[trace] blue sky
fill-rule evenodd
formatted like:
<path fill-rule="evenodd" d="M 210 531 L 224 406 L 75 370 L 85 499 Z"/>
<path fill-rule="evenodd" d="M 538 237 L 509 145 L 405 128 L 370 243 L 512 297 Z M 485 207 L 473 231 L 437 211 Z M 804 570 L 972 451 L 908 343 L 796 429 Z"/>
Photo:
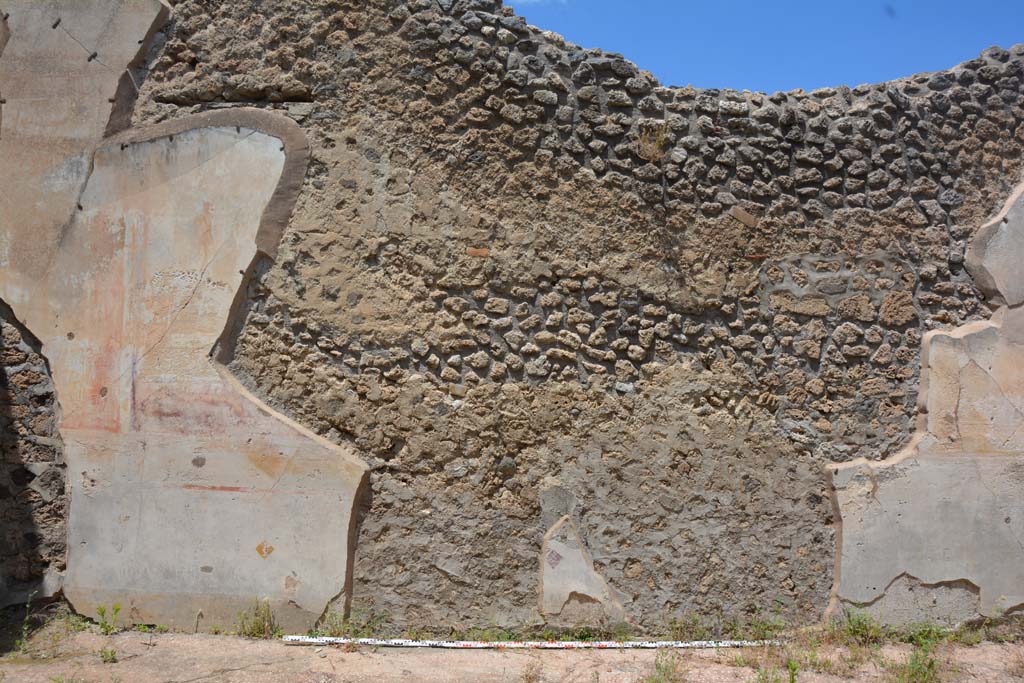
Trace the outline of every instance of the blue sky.
<path fill-rule="evenodd" d="M 1024 42 L 1024 0 L 505 0 L 530 23 L 555 32 L 584 47 L 598 47 L 620 53 L 652 73 L 665 85 L 685 85 L 770 91 L 879 82 L 920 72 L 942 70 L 971 58 L 990 45 L 1006 47 Z"/>

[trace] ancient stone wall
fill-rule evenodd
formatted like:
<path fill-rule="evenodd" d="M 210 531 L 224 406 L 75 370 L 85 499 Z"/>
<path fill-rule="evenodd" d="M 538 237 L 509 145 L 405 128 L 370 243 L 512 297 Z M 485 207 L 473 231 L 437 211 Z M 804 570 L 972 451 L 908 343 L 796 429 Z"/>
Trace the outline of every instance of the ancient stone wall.
<path fill-rule="evenodd" d="M 539 542 L 561 515 L 572 514 L 601 574 L 626 597 L 628 614 L 650 626 L 684 611 L 744 610 L 771 604 L 812 614 L 826 601 L 833 532 L 824 484 L 794 473 L 814 462 L 886 457 L 907 440 L 913 422 L 921 332 L 985 314 L 962 262 L 966 241 L 1020 172 L 1021 52 L 995 50 L 954 70 L 876 86 L 769 95 L 665 88 L 618 56 L 570 46 L 491 3 L 421 3 L 266 8 L 247 20 L 230 7 L 181 3 L 165 52 L 154 64 L 140 117 L 257 99 L 292 113 L 314 142 L 312 173 L 284 257 L 261 281 L 232 367 L 270 400 L 332 438 L 353 441 L 374 466 L 374 483 L 357 550 L 355 602 L 415 625 L 534 617 Z M 214 43 L 224 26 L 264 48 L 265 58 Z M 724 434 L 705 441 L 683 427 L 697 419 L 701 432 Z M 777 539 L 768 547 L 743 547 L 748 537 Z"/>
<path fill-rule="evenodd" d="M 57 405 L 48 366 L 40 353 L 39 342 L 17 322 L 9 308 L 0 301 L 0 457 L 0 526 L 3 542 L 0 558 L 0 592 L 3 604 L 27 601 L 34 593 L 41 595 L 51 592 L 59 585 L 59 577 L 65 568 L 67 503 L 62 443 L 56 428 Z"/>
<path fill-rule="evenodd" d="M 217 353 L 256 398 L 331 442 L 354 450 L 370 467 L 370 486 L 358 510 L 352 587 L 337 589 L 358 611 L 380 615 L 395 625 L 439 631 L 470 626 L 629 621 L 653 632 L 688 614 L 741 619 L 768 612 L 808 621 L 841 604 L 842 511 L 834 509 L 831 464 L 879 462 L 901 451 L 915 431 L 923 336 L 990 317 L 991 306 L 963 265 L 971 239 L 1021 179 L 1024 138 L 1024 46 L 992 50 L 951 70 L 882 84 L 774 94 L 664 87 L 623 57 L 576 46 L 531 25 L 495 0 L 233 0 L 177 2 L 132 73 L 141 87 L 130 125 L 139 128 L 204 112 L 256 107 L 295 120 L 309 144 L 310 161 L 280 246 L 254 262 Z M 963 618 L 962 602 L 935 618 Z"/>

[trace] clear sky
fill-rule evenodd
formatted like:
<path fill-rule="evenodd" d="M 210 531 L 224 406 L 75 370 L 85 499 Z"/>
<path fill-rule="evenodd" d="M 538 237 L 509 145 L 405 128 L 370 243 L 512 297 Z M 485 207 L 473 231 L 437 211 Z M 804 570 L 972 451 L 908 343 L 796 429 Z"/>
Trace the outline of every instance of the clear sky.
<path fill-rule="evenodd" d="M 532 24 L 559 33 L 578 45 L 620 53 L 652 73 L 664 84 L 771 91 L 880 82 L 924 71 L 942 70 L 974 57 L 988 46 L 1024 43 L 1024 0 L 505 0 Z"/>

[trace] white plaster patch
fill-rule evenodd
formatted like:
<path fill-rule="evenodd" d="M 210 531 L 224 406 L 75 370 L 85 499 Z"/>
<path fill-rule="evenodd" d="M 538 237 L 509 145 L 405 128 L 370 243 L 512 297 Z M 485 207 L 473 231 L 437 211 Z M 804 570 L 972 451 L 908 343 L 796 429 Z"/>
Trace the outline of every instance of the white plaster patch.
<path fill-rule="evenodd" d="M 351 516 L 366 467 L 351 451 L 329 443 L 265 407 L 212 361 L 208 354 L 227 325 L 232 301 L 256 252 L 256 231 L 285 164 L 280 140 L 261 133 L 206 127 L 179 136 L 100 149 L 79 210 L 60 248 L 42 297 L 75 337 L 57 334 L 44 339 L 64 412 L 61 427 L 70 472 L 89 472 L 88 479 L 73 479 L 69 531 L 69 567 L 64 591 L 78 610 L 93 615 L 99 605 L 122 602 L 127 620 L 195 628 L 229 628 L 256 597 L 269 599 L 283 624 L 307 629 L 347 581 Z M 93 254 L 108 257 L 98 267 Z"/>
<path fill-rule="evenodd" d="M 599 604 L 606 619 L 615 622 L 624 621 L 623 597 L 609 585 L 595 570 L 578 531 L 569 516 L 564 516 L 555 523 L 545 536 L 541 556 L 541 611 L 544 616 L 557 618 L 565 611 L 571 600 L 590 601 Z"/>

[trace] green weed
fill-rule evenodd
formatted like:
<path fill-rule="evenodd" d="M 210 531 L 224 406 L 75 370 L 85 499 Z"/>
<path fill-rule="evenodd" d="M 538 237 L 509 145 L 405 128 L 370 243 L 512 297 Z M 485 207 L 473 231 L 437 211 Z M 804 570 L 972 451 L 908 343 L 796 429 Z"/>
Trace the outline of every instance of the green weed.
<path fill-rule="evenodd" d="M 104 664 L 112 664 L 118 661 L 115 649 L 111 648 L 101 648 L 98 653 L 101 660 Z"/>
<path fill-rule="evenodd" d="M 483 642 L 492 642 L 496 643 L 516 641 L 521 639 L 518 632 L 499 627 L 494 626 L 485 628 L 471 628 L 466 631 L 453 634 L 452 638 L 456 640 L 477 640 Z"/>
<path fill-rule="evenodd" d="M 277 624 L 272 610 L 269 601 L 257 599 L 251 608 L 239 614 L 237 624 L 237 633 L 244 637 L 260 639 L 268 639 L 280 636 L 282 632 Z"/>
<path fill-rule="evenodd" d="M 776 616 L 764 619 L 756 618 L 748 623 L 744 632 L 744 639 L 753 640 L 771 640 L 776 638 L 782 634 L 785 629 L 786 625 L 784 621 Z"/>
<path fill-rule="evenodd" d="M 949 634 L 949 640 L 969 646 L 978 644 L 985 641 L 997 643 L 1014 643 L 1024 641 L 1024 615 L 1013 615 L 997 619 L 986 619 L 962 626 Z"/>
<path fill-rule="evenodd" d="M 104 635 L 110 635 L 119 631 L 117 624 L 117 619 L 121 610 L 121 604 L 115 603 L 110 608 L 109 617 L 106 605 L 99 605 L 96 609 L 99 620 L 98 624 L 101 631 Z"/>
<path fill-rule="evenodd" d="M 986 639 L 986 630 L 984 626 L 977 626 L 969 625 L 958 628 L 949 635 L 950 641 L 966 646 L 970 647 L 978 645 Z"/>
<path fill-rule="evenodd" d="M 605 639 L 615 642 L 626 642 L 633 639 L 633 631 L 631 625 L 625 622 L 620 622 L 612 625 L 607 634 L 608 637 Z"/>
<path fill-rule="evenodd" d="M 918 647 L 930 647 L 935 644 L 948 640 L 950 637 L 950 631 L 944 627 L 930 623 L 919 623 L 908 626 L 902 629 L 896 634 L 899 640 L 912 644 Z"/>
<path fill-rule="evenodd" d="M 593 641 L 604 640 L 605 631 L 586 626 L 579 626 L 561 630 L 557 635 L 555 640 L 568 641 L 591 642 Z"/>
<path fill-rule="evenodd" d="M 840 627 L 837 632 L 845 642 L 861 645 L 872 645 L 882 643 L 886 638 L 886 630 L 868 614 L 856 611 L 848 611 L 845 616 L 845 621 L 841 622 Z"/>
<path fill-rule="evenodd" d="M 939 662 L 932 656 L 931 647 L 916 647 L 907 660 L 894 666 L 891 671 L 893 683 L 938 683 L 942 680 Z"/>
<path fill-rule="evenodd" d="M 788 683 L 797 683 L 799 671 L 799 664 L 794 660 L 790 658 L 787 658 L 786 665 L 788 676 Z"/>

